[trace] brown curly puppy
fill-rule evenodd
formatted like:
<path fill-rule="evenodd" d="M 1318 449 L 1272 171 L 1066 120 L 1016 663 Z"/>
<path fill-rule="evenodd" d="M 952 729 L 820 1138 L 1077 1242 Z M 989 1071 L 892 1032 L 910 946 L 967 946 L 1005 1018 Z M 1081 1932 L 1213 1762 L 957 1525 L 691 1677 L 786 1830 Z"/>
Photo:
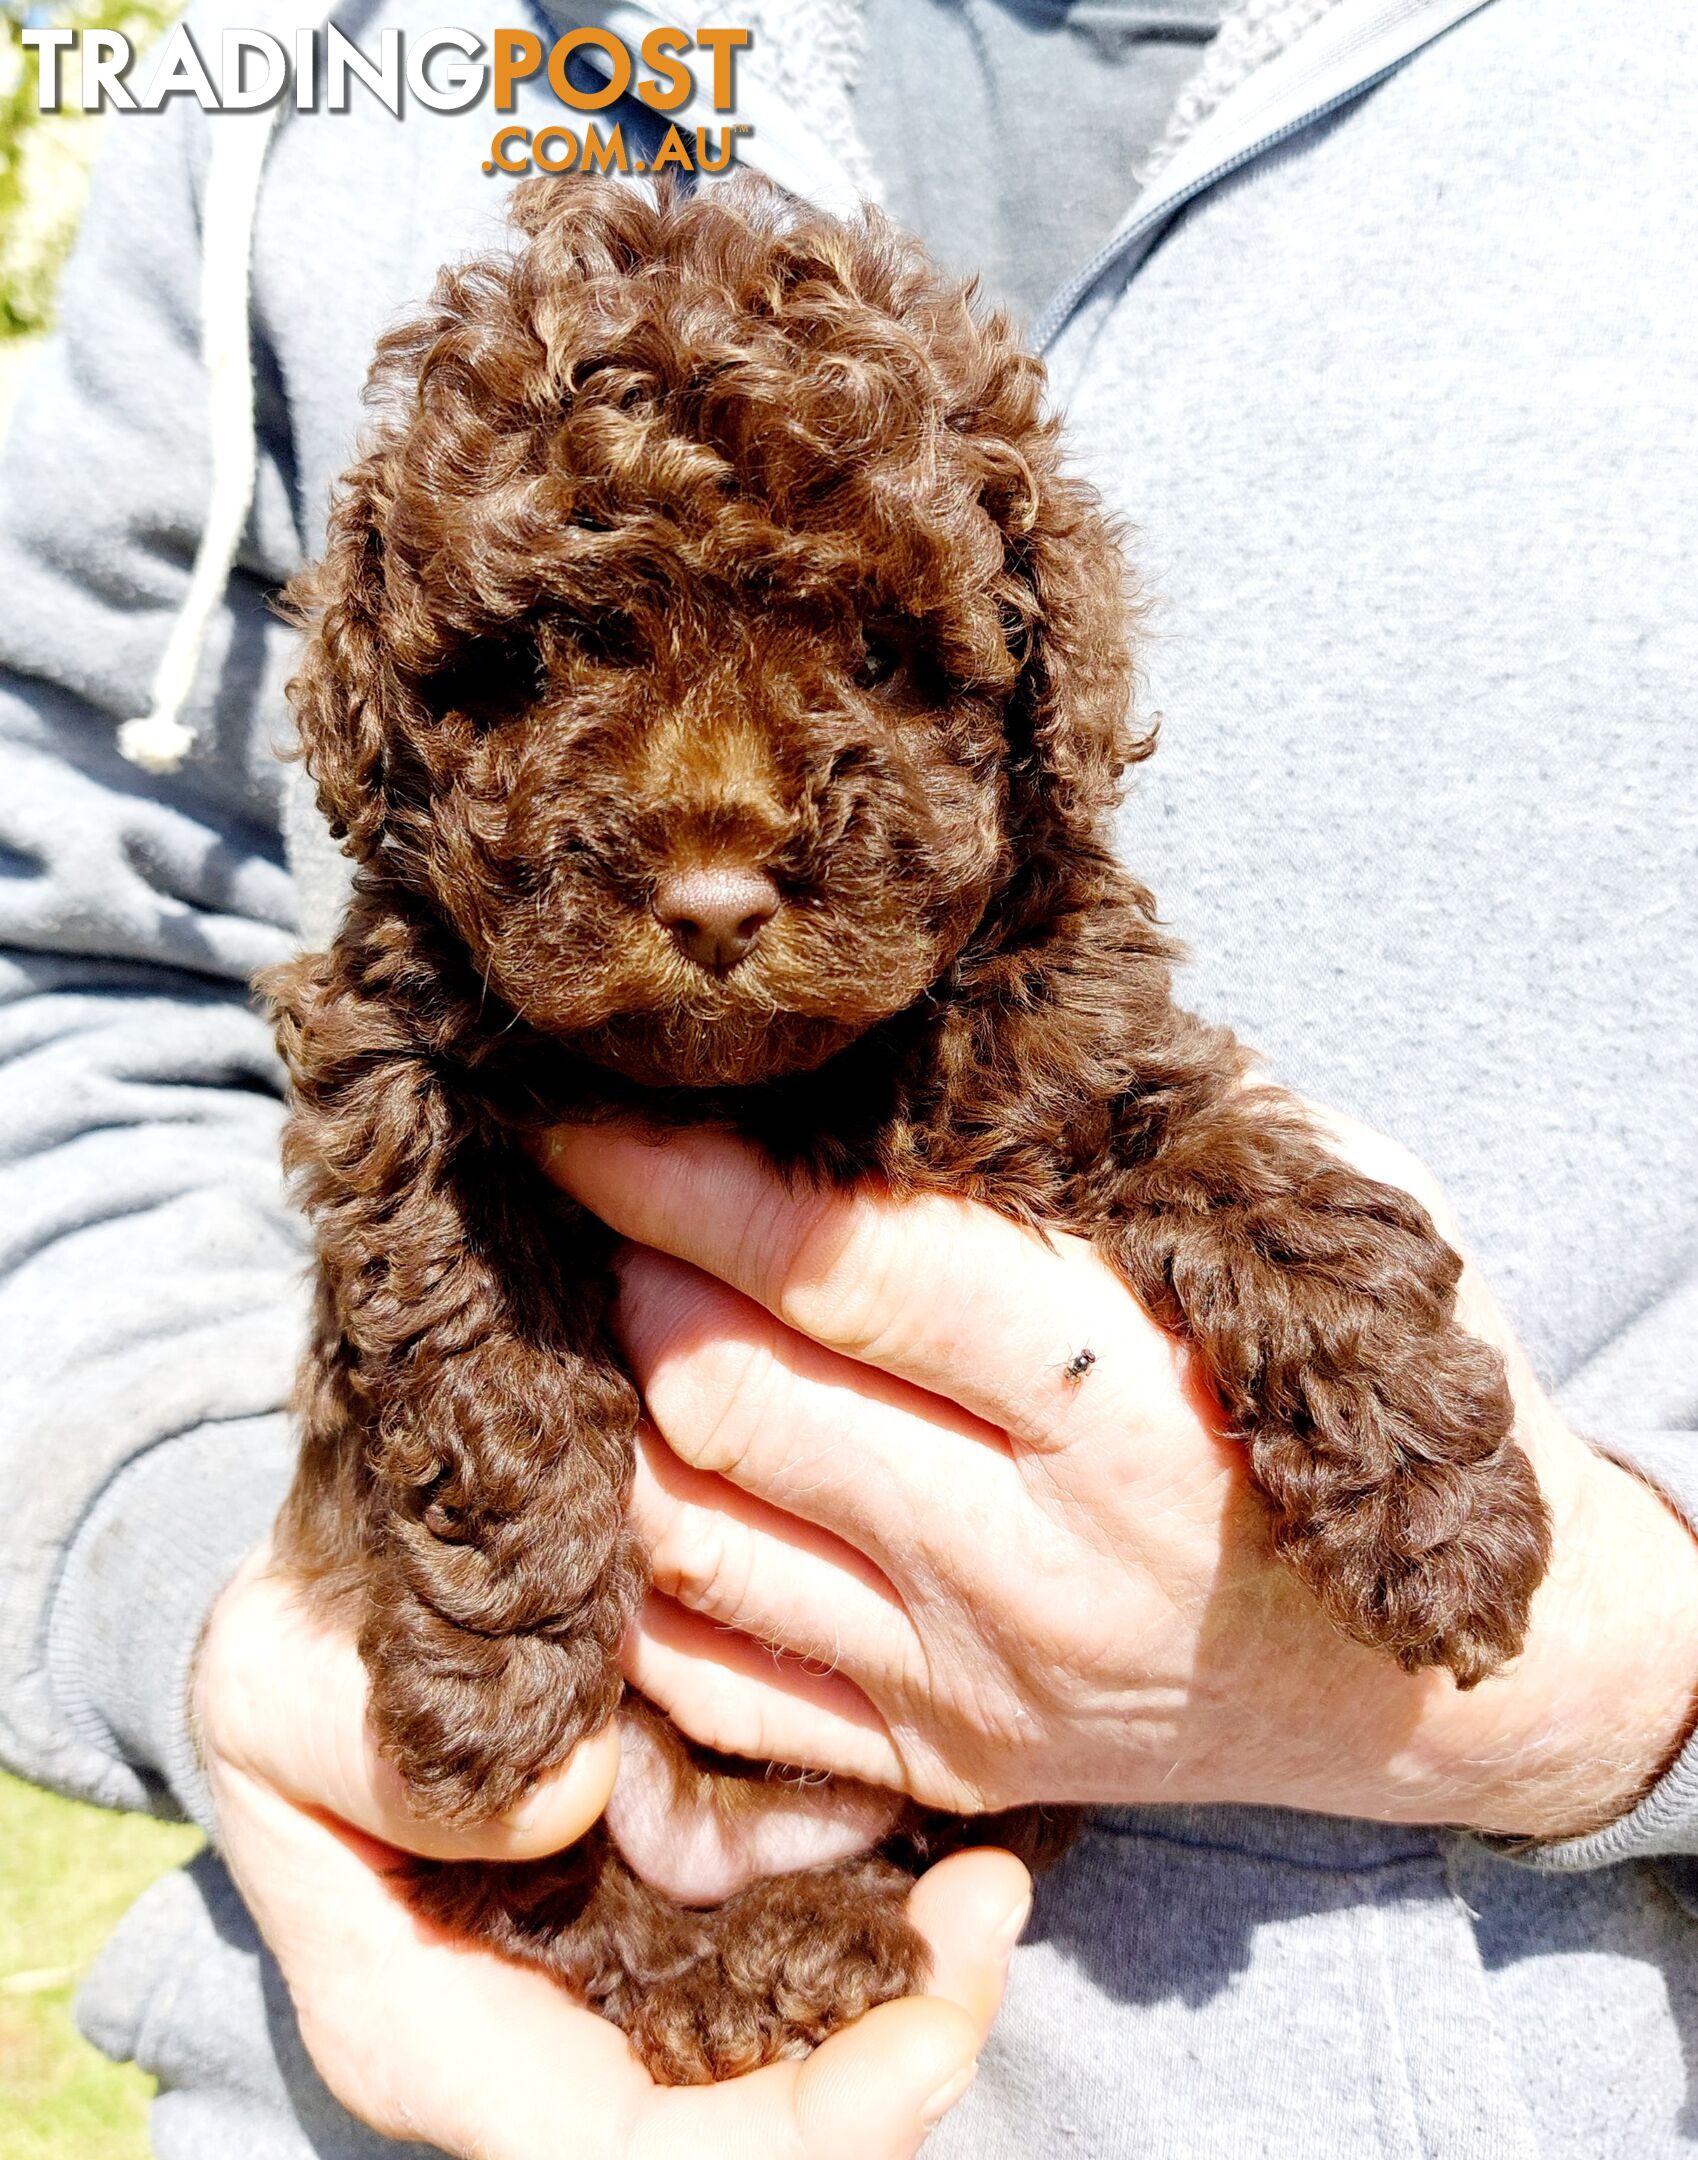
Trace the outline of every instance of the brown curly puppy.
<path fill-rule="evenodd" d="M 1116 864 L 1106 823 L 1122 770 L 1151 747 L 1129 730 L 1129 602 L 1117 541 L 1090 489 L 1064 472 L 1039 364 L 883 222 L 833 223 L 750 181 L 698 196 L 576 180 L 519 190 L 517 252 L 445 272 L 428 312 L 383 341 L 373 375 L 379 427 L 334 507 L 326 556 L 295 596 L 312 634 L 295 695 L 318 798 L 360 866 L 341 934 L 270 979 L 296 1099 L 287 1150 L 317 1230 L 319 1320 L 301 1391 L 303 1461 L 282 1529 L 288 1563 L 357 1619 L 377 1731 L 421 1813 L 459 1823 L 505 1810 L 620 1702 L 616 1649 L 645 1581 L 626 1517 L 637 1401 L 610 1332 L 609 1235 L 550 1188 L 524 1152 L 527 1128 L 617 1113 L 731 1125 L 799 1175 L 950 1192 L 1094 1239 L 1152 1315 L 1193 1342 L 1265 1494 L 1271 1540 L 1347 1635 L 1471 1687 L 1519 1648 L 1549 1535 L 1499 1360 L 1454 1322 L 1458 1260 L 1411 1198 L 1340 1165 L 1285 1097 L 1243 1085 L 1247 1054 L 1176 1006 L 1151 896 Z M 799 2048 L 921 1975 L 925 1956 L 901 1909 L 913 1868 L 979 1835 L 1047 1857 L 1067 1825 L 1029 1813 L 974 1827 L 907 1810 L 880 1817 L 871 1851 L 749 1885 L 715 1908 L 685 1909 L 633 1872 L 605 1827 L 564 1859 L 533 1867 L 420 1867 L 416 1894 L 429 1911 L 557 1974 L 620 2022 L 658 2076 L 699 2081 Z M 679 1776 L 758 1796 L 758 1767 L 679 1753 Z"/>

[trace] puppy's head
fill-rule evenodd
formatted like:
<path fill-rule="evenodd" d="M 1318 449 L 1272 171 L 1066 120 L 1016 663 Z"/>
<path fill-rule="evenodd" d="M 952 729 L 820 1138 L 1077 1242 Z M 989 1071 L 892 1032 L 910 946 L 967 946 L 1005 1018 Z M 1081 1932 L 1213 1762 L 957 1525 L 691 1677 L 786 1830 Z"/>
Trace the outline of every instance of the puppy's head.
<path fill-rule="evenodd" d="M 740 1084 L 806 1068 L 920 996 L 1005 909 L 1012 884 L 1040 891 L 1069 849 L 1092 848 L 1121 766 L 1142 748 L 1128 733 L 1127 602 L 1117 544 L 1088 489 L 1062 473 L 1038 363 L 876 216 L 851 225 L 804 213 L 752 179 L 694 196 L 571 179 L 519 189 L 515 253 L 445 272 L 428 314 L 385 340 L 373 374 L 379 433 L 334 507 L 325 559 L 294 594 L 312 636 L 294 693 L 321 806 L 361 861 L 420 896 L 460 937 L 490 990 L 535 1027 L 648 1084 Z"/>

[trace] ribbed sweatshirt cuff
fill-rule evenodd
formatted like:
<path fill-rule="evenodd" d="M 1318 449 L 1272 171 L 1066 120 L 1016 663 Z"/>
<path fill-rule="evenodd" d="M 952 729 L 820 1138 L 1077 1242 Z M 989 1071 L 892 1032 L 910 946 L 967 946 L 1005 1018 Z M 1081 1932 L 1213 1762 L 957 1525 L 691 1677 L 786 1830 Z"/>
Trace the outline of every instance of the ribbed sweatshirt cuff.
<path fill-rule="evenodd" d="M 84 1740 L 139 1770 L 164 1811 L 174 1808 L 211 1830 L 211 1799 L 188 1731 L 187 1690 L 193 1656 L 210 1606 L 243 1560 L 267 1536 L 285 1494 L 293 1467 L 294 1444 L 286 1416 L 280 1414 L 197 1427 L 136 1457 L 102 1490 L 70 1547 L 49 1618 L 46 1652 L 50 1680 L 61 1713 Z"/>
<path fill-rule="evenodd" d="M 1671 1768 L 1631 1812 L 1589 1836 L 1526 1846 L 1488 1839 L 1495 1849 L 1525 1865 L 1550 1871 L 1577 1872 L 1644 1858 L 1698 1853 L 1698 1731 L 1697 1727 Z M 1698 1434 L 1660 1432 L 1596 1437 L 1594 1445 L 1654 1487 L 1698 1536 Z"/>

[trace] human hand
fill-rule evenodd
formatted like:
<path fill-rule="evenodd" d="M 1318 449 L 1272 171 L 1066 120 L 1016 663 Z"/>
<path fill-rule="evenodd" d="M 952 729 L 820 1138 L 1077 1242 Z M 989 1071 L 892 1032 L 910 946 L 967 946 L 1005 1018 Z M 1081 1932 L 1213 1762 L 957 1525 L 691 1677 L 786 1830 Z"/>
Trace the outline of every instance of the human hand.
<path fill-rule="evenodd" d="M 879 2006 L 800 2062 L 781 2062 L 720 2086 L 656 2088 L 615 2028 L 537 1974 L 440 1935 L 417 1920 L 389 1879 L 407 1851 L 441 1858 L 530 1859 L 569 1845 L 600 1816 L 614 1779 L 619 1747 L 612 1727 L 586 1743 L 506 1821 L 453 1833 L 408 1813 L 398 1778 L 377 1753 L 365 1721 L 365 1676 L 352 1642 L 313 1614 L 261 1553 L 231 1583 L 212 1613 L 194 1680 L 195 1712 L 225 1859 L 288 1984 L 307 2051 L 336 2098 L 376 2130 L 482 2160 L 553 2160 L 566 2130 L 576 2160 L 903 2160 L 963 2089 L 999 2001 L 1008 1953 L 1025 1914 L 1030 1884 L 1010 1854 L 965 1853 L 934 1868 L 913 1889 L 910 1914 L 933 1948 L 928 1995 Z"/>
<path fill-rule="evenodd" d="M 546 1171 L 624 1237 L 619 1326 L 652 1422 L 641 1442 L 634 1515 L 653 1556 L 655 1589 L 627 1649 L 628 1676 L 700 1742 L 864 1778 L 964 1812 L 1034 1801 L 1263 1803 L 1545 1837 L 1591 1829 L 1628 1808 L 1678 1750 L 1698 1699 L 1698 1544 L 1650 1489 L 1585 1446 L 1549 1404 L 1475 1270 L 1463 1278 L 1461 1318 L 1505 1353 L 1525 1445 L 1555 1519 L 1554 1559 L 1516 1665 L 1465 1696 L 1440 1672 L 1412 1675 L 1334 1633 L 1296 1579 L 1270 1557 L 1261 1505 L 1182 1344 L 1155 1326 L 1085 1241 L 1037 1237 L 967 1202 L 790 1191 L 758 1154 L 720 1133 L 657 1135 L 602 1127 L 555 1130 L 538 1147 Z M 1443 1196 L 1414 1159 L 1362 1126 L 1333 1119 L 1333 1142 L 1362 1171 L 1412 1189 L 1455 1243 Z M 1085 1377 L 1065 1370 L 1082 1349 L 1096 1354 Z"/>

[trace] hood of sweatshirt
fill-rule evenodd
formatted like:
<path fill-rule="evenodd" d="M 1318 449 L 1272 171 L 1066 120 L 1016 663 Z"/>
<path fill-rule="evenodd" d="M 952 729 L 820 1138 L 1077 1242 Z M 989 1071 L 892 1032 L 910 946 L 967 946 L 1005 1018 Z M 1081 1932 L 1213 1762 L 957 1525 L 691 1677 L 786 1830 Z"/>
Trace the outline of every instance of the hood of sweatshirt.
<path fill-rule="evenodd" d="M 1491 0 L 1243 0 L 1210 42 L 1156 149 L 1134 181 L 1132 205 L 1107 240 L 1033 327 L 1038 348 L 1049 353 L 1094 298 L 1124 283 L 1165 230 L 1199 194 L 1379 82 L 1425 44 Z M 281 105 L 265 112 L 223 115 L 211 131 L 200 293 L 212 460 L 208 510 L 191 581 L 160 662 L 147 713 L 120 727 L 120 747 L 131 761 L 161 774 L 178 769 L 194 742 L 184 714 L 208 633 L 242 540 L 254 481 L 254 410 L 249 301 L 252 237 L 271 141 L 288 117 Z M 739 61 L 738 109 L 751 126 L 743 158 L 789 192 L 842 214 L 881 196 L 879 178 L 854 122 L 853 91 L 866 57 L 862 0 L 746 0 L 737 17 L 753 34 Z M 351 868 L 324 828 L 298 768 L 286 803 L 285 832 L 312 943 L 328 937 L 346 899 Z M 542 0 L 543 12 L 561 28 L 595 23 L 632 44 L 677 13 L 636 0 Z M 261 26 L 283 33 L 323 19 L 322 0 L 272 0 Z M 677 116 L 687 125 L 712 117 L 703 92 Z"/>

